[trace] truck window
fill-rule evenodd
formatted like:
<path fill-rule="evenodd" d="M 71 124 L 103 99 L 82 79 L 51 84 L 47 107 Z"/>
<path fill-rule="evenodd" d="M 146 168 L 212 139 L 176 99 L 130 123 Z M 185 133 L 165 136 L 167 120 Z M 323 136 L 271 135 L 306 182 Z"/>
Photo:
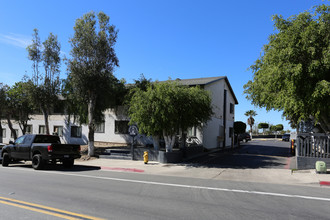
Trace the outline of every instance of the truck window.
<path fill-rule="evenodd" d="M 15 144 L 22 144 L 24 141 L 25 136 L 20 136 L 22 137 L 17 138 L 15 142 Z"/>
<path fill-rule="evenodd" d="M 33 136 L 29 135 L 27 135 L 24 140 L 24 144 L 31 144 Z"/>
<path fill-rule="evenodd" d="M 42 135 L 37 135 L 34 140 L 33 143 L 56 143 L 60 144 L 60 140 L 58 136 L 54 136 Z"/>

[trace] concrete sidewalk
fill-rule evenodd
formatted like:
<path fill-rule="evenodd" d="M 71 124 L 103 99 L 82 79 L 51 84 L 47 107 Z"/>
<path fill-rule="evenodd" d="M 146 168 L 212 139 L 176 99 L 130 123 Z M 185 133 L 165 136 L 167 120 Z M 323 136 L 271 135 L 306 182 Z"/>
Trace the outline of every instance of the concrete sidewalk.
<path fill-rule="evenodd" d="M 75 165 L 94 166 L 99 167 L 103 170 L 122 172 L 127 172 L 142 173 L 154 175 L 162 175 L 183 177 L 200 178 L 206 179 L 225 180 L 245 182 L 254 182 L 265 183 L 280 184 L 314 186 L 326 186 L 330 187 L 330 173 L 328 168 L 328 174 L 318 174 L 313 170 L 302 170 L 280 169 L 269 169 L 265 168 L 253 169 L 242 169 L 220 168 L 213 168 L 198 166 L 189 163 L 183 164 L 163 164 L 153 161 L 146 164 L 142 161 L 123 160 L 113 159 L 94 159 L 90 160 L 76 160 Z"/>

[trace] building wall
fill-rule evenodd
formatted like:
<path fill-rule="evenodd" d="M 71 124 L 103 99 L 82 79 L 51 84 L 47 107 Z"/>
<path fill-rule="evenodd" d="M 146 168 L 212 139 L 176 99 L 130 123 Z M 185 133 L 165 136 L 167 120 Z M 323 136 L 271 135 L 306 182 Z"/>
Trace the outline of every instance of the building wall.
<path fill-rule="evenodd" d="M 223 147 L 224 129 L 225 129 L 226 139 L 226 144 L 225 142 L 226 147 L 230 147 L 232 144 L 232 139 L 230 136 L 230 131 L 233 131 L 229 128 L 233 128 L 234 120 L 234 113 L 236 112 L 230 113 L 230 102 L 235 106 L 235 101 L 234 97 L 229 88 L 225 80 L 220 80 L 207 85 L 205 85 L 205 90 L 210 91 L 212 100 L 212 105 L 214 114 L 211 119 L 203 128 L 203 141 L 204 147 L 208 148 L 212 148 Z M 224 116 L 223 112 L 224 102 L 224 90 L 227 90 L 226 118 L 226 129 L 224 126 Z"/>
<path fill-rule="evenodd" d="M 212 106 L 214 114 L 213 115 L 210 121 L 207 122 L 205 126 L 203 126 L 203 144 L 205 148 L 211 148 L 222 147 L 222 143 L 218 142 L 218 137 L 221 136 L 220 131 L 220 126 L 223 126 L 223 89 L 224 85 L 223 80 L 221 80 L 211 84 L 205 85 L 204 89 L 210 92 L 212 101 Z"/>
<path fill-rule="evenodd" d="M 233 140 L 232 141 L 233 134 L 233 130 L 235 119 L 235 100 L 233 95 L 230 91 L 229 87 L 227 83 L 223 83 L 225 84 L 225 88 L 228 92 L 227 93 L 227 101 L 226 118 L 226 132 L 227 136 L 226 141 L 226 147 L 231 147 Z M 230 104 L 234 105 L 233 106 L 233 111 L 231 114 L 230 109 Z M 232 132 L 231 136 L 230 133 L 230 132 Z"/>
<path fill-rule="evenodd" d="M 81 126 L 77 123 L 75 123 L 72 116 L 68 121 L 68 116 L 64 115 L 49 115 L 49 127 L 51 135 L 54 131 L 54 126 L 63 126 L 63 135 L 61 139 L 63 143 L 79 144 L 83 145 L 88 143 L 88 125 L 81 125 Z M 128 121 L 127 117 L 123 116 L 122 112 L 116 112 L 110 109 L 105 112 L 105 118 L 104 133 L 95 133 L 94 135 L 95 141 L 100 142 L 104 142 L 120 144 L 125 144 L 131 141 L 131 137 L 127 134 L 115 134 L 115 120 L 123 120 Z M 39 133 L 39 126 L 44 124 L 44 119 L 43 115 L 33 115 L 28 123 L 30 125 L 32 125 L 32 133 L 37 134 Z M 11 132 L 8 126 L 7 121 L 1 120 L 2 128 L 5 129 L 5 136 L 2 141 L 4 143 L 8 145 L 9 141 L 15 141 L 11 136 Z M 81 127 L 81 137 L 71 137 L 71 126 L 76 126 Z M 17 137 L 21 136 L 22 132 L 19 126 L 16 122 L 12 121 L 14 130 L 16 128 L 18 132 Z"/>

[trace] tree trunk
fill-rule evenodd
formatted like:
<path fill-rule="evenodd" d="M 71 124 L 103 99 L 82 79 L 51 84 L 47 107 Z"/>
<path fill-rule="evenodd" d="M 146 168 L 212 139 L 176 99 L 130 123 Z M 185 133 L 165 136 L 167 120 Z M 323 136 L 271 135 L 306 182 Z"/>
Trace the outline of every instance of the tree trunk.
<path fill-rule="evenodd" d="M 23 135 L 27 134 L 26 133 L 27 123 L 27 121 L 19 121 L 18 124 L 19 122 L 19 126 L 21 130 Z"/>
<path fill-rule="evenodd" d="M 0 118 L 0 143 L 3 143 L 3 136 L 2 133 L 3 135 L 2 128 L 1 117 Z M 1 112 L 0 114 L 1 115 Z"/>
<path fill-rule="evenodd" d="M 167 135 L 165 131 L 163 131 L 164 141 L 165 139 L 166 152 L 172 152 L 175 141 L 175 135 Z"/>
<path fill-rule="evenodd" d="M 159 136 L 158 135 L 154 136 L 153 134 L 152 138 L 153 140 L 154 150 L 158 151 L 159 149 Z"/>
<path fill-rule="evenodd" d="M 90 100 L 89 98 L 88 109 L 88 126 L 89 130 L 88 137 L 89 142 L 88 143 L 88 156 L 94 156 L 94 133 L 95 129 L 94 120 L 94 112 L 96 99 L 95 95 L 91 95 Z"/>
<path fill-rule="evenodd" d="M 184 150 L 186 147 L 186 141 L 187 133 L 186 132 L 182 130 L 181 135 L 181 140 L 180 149 Z"/>
<path fill-rule="evenodd" d="M 251 123 L 250 128 L 250 137 L 252 141 L 252 133 L 253 125 Z"/>
<path fill-rule="evenodd" d="M 7 113 L 7 121 L 9 128 L 11 131 L 14 137 L 14 141 L 15 140 L 17 139 L 17 135 L 15 130 L 12 125 L 12 123 L 10 119 L 11 118 L 9 113 L 8 115 Z"/>
<path fill-rule="evenodd" d="M 44 107 L 42 107 L 42 110 L 44 117 L 46 132 L 47 135 L 50 135 L 49 125 L 49 121 L 48 112 L 46 108 Z"/>

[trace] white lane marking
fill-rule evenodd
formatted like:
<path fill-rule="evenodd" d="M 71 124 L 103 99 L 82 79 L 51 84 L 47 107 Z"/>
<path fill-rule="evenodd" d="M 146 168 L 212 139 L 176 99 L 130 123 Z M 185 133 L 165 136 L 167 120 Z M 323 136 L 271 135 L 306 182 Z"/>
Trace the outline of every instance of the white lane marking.
<path fill-rule="evenodd" d="M 33 171 L 38 173 L 38 172 L 61 175 L 89 178 L 117 181 L 135 183 L 143 184 L 156 185 L 164 186 L 177 187 L 193 189 L 200 189 L 217 191 L 232 192 L 238 193 L 253 194 L 271 196 L 281 197 L 294 198 L 305 199 L 310 200 L 325 201 L 330 202 L 330 198 L 318 197 L 289 194 L 277 193 L 268 192 L 256 191 L 243 190 L 235 189 L 220 188 L 210 187 L 199 186 L 189 185 L 178 184 L 166 183 L 149 181 L 145 181 L 119 178 L 105 177 L 87 175 L 68 173 L 62 173 L 54 171 L 42 171 L 28 170 L 29 169 L 23 171 Z M 23 169 L 17 168 L 8 168 L 6 169 L 12 169 L 21 170 Z"/>

